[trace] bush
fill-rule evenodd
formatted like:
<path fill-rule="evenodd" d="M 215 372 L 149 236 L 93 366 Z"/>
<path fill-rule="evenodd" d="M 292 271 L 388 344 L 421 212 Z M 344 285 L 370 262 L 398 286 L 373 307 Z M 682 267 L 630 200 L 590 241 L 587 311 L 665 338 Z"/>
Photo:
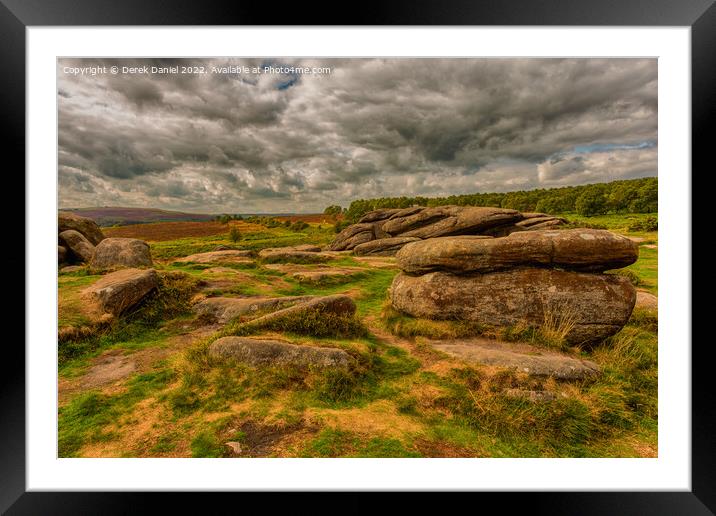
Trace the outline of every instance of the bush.
<path fill-rule="evenodd" d="M 349 221 L 345 220 L 336 223 L 334 229 L 335 233 L 339 233 L 352 224 Z"/>
<path fill-rule="evenodd" d="M 638 232 L 642 231 L 645 232 L 658 231 L 658 220 L 656 216 L 649 216 L 644 219 L 632 222 L 628 227 L 628 230 Z"/>
<path fill-rule="evenodd" d="M 290 225 L 290 229 L 293 231 L 301 231 L 306 229 L 310 226 L 305 222 L 299 220 Z"/>
<path fill-rule="evenodd" d="M 241 240 L 242 236 L 242 235 L 239 229 L 235 227 L 232 227 L 229 233 L 229 239 L 234 243 L 236 243 Z"/>

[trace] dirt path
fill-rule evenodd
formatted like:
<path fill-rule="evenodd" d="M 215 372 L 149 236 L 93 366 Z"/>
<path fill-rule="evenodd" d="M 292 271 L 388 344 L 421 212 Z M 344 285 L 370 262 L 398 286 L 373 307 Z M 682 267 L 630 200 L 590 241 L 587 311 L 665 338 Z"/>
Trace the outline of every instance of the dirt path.
<path fill-rule="evenodd" d="M 160 361 L 181 352 L 193 343 L 211 334 L 218 329 L 219 325 L 206 325 L 169 338 L 164 346 L 158 347 L 150 347 L 133 352 L 123 349 L 110 349 L 93 358 L 87 372 L 80 376 L 69 378 L 59 378 L 58 385 L 58 401 L 60 406 L 81 392 L 92 389 L 100 388 L 104 391 L 111 392 L 120 388 L 126 378 L 136 373 L 148 372 Z"/>

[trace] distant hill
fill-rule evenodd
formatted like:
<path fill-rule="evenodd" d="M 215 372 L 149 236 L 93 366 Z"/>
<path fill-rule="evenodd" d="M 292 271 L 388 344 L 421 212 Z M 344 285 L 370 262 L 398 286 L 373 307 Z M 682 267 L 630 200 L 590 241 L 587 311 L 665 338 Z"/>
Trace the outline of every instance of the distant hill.
<path fill-rule="evenodd" d="M 106 227 L 117 225 L 127 225 L 157 222 L 182 221 L 208 221 L 213 219 L 215 215 L 190 213 L 157 209 L 145 208 L 103 207 L 95 207 L 91 208 L 65 209 L 59 211 L 71 212 L 91 219 L 101 226 Z"/>

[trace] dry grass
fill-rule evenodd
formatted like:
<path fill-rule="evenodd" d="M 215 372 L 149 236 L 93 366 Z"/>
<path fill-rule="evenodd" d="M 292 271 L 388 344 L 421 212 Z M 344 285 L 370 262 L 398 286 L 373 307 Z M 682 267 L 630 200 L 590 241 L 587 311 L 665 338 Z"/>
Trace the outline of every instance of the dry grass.
<path fill-rule="evenodd" d="M 145 224 L 139 224 L 117 227 L 103 228 L 103 233 L 108 237 L 136 238 L 150 242 L 168 241 L 187 238 L 228 234 L 231 228 L 237 228 L 242 234 L 266 230 L 262 225 L 252 224 L 241 221 L 232 221 L 228 224 L 223 224 L 218 222 L 210 221 L 208 222 L 164 222 Z"/>

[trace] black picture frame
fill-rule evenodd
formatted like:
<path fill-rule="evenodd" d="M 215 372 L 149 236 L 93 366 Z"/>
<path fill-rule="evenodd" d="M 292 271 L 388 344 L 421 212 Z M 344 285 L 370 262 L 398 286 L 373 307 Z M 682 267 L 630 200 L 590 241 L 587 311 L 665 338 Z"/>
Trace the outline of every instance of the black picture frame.
<path fill-rule="evenodd" d="M 553 0 L 471 1 L 423 0 L 386 3 L 367 0 L 348 10 L 350 17 L 340 17 L 339 11 L 298 3 L 277 6 L 271 3 L 236 2 L 225 5 L 213 1 L 111 0 L 0 0 L 0 117 L 5 135 L 5 150 L 18 170 L 25 170 L 25 28 L 32 26 L 180 25 L 416 25 L 691 26 L 692 118 L 692 171 L 706 172 L 713 167 L 709 150 L 716 106 L 716 6 L 713 0 Z M 532 513 L 571 514 L 713 514 L 716 510 L 716 444 L 715 405 L 711 399 L 713 369 L 708 359 L 710 342 L 699 342 L 692 349 L 692 488 L 691 492 L 485 493 L 480 497 L 506 503 L 513 509 L 523 506 Z M 25 492 L 25 351 L 14 338 L 4 344 L 4 369 L 0 376 L 2 417 L 0 428 L 0 510 L 12 514 L 121 514 L 141 511 L 148 499 L 160 499 L 163 512 L 190 508 L 186 494 L 43 492 Z M 6 270 L 26 270 L 24 246 L 16 245 L 16 252 L 2 257 Z M 244 503 L 254 501 L 246 494 L 203 493 L 197 496 L 212 502 L 203 508 L 218 507 L 230 497 L 241 496 Z M 5 236 L 15 242 L 26 241 L 25 226 L 14 223 Z M 15 173 L 15 199 L 24 204 L 24 180 Z M 353 493 L 354 502 L 343 505 L 341 510 L 359 509 L 363 502 Z M 24 293 L 17 274 L 12 289 Z M 692 314 L 704 312 L 707 307 L 694 305 Z M 226 512 L 239 510 L 238 506 L 228 506 Z M 411 498 L 422 505 L 422 495 Z M 24 213 L 24 205 L 13 210 Z M 17 302 L 16 311 L 26 304 Z M 687 346 L 689 342 L 669 344 Z"/>

